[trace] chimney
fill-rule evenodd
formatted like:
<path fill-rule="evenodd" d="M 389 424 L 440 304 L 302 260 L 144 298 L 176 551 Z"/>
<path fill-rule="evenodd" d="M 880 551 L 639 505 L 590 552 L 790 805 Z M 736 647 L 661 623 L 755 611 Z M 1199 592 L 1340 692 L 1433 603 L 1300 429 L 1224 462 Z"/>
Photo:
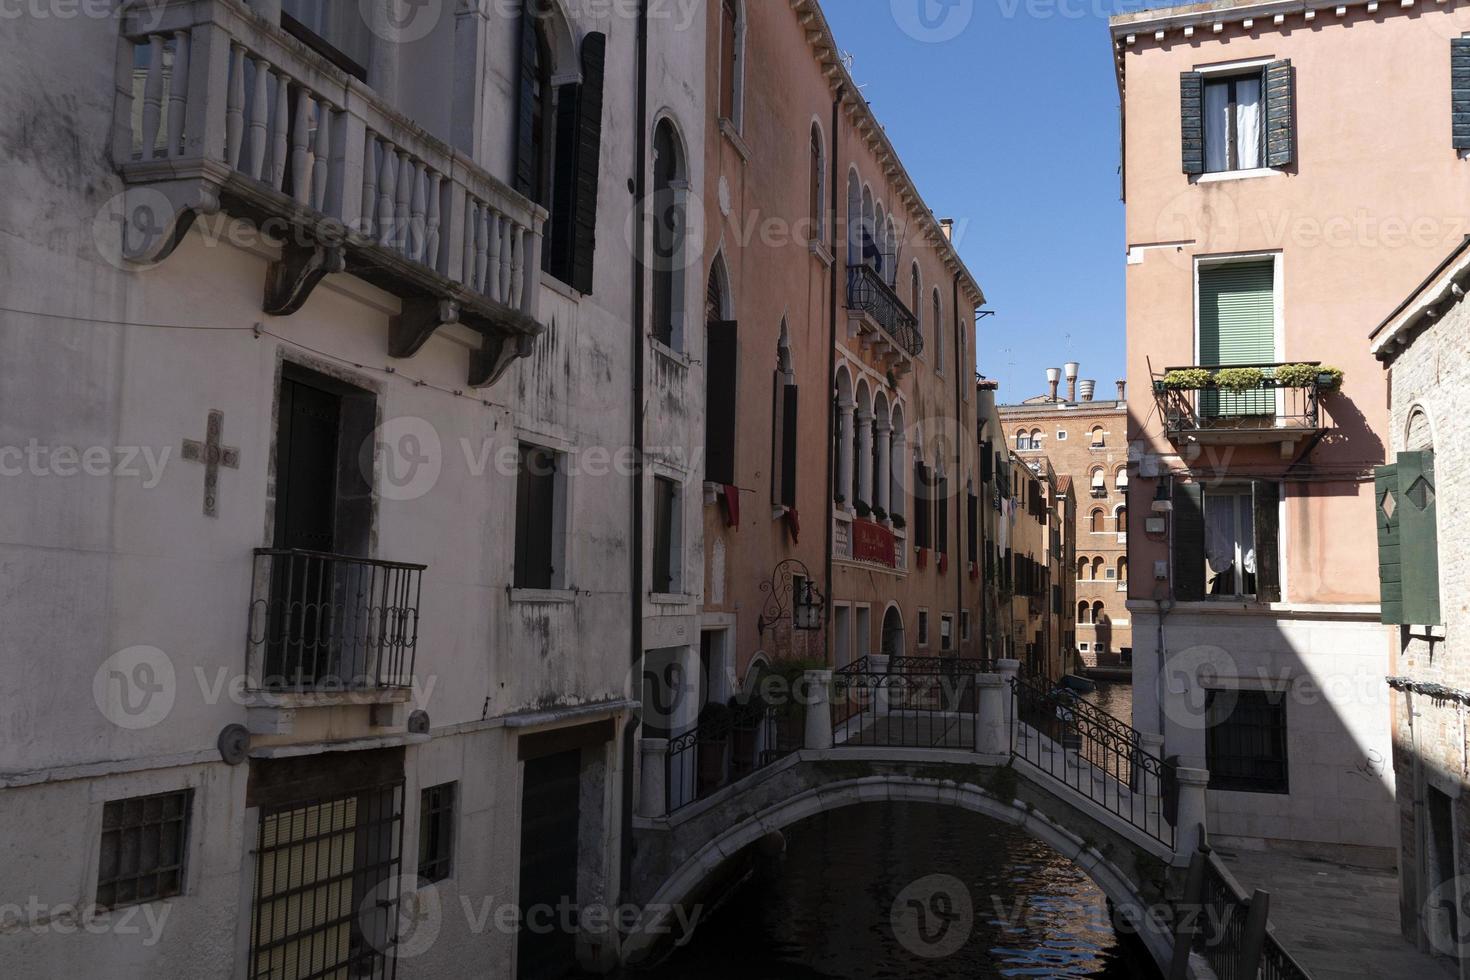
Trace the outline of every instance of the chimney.
<path fill-rule="evenodd" d="M 1094 395 L 1096 382 L 1092 379 L 1089 379 L 1080 381 L 1081 395 L 1082 402 L 1092 402 Z"/>
<path fill-rule="evenodd" d="M 1059 368 L 1048 368 L 1046 371 L 1049 387 L 1049 400 L 1053 402 L 1058 401 L 1058 391 L 1061 372 Z"/>
<path fill-rule="evenodd" d="M 1077 381 L 1079 370 L 1079 364 L 1076 362 L 1069 362 L 1065 364 L 1065 374 L 1068 384 L 1068 394 L 1067 401 L 1074 402 L 1077 400 Z"/>
<path fill-rule="evenodd" d="M 954 219 L 950 218 L 942 218 L 939 222 L 946 241 L 952 241 L 953 228 L 954 224 Z"/>
<path fill-rule="evenodd" d="M 1117 401 L 1126 401 L 1126 380 L 1116 380 L 1117 392 Z"/>

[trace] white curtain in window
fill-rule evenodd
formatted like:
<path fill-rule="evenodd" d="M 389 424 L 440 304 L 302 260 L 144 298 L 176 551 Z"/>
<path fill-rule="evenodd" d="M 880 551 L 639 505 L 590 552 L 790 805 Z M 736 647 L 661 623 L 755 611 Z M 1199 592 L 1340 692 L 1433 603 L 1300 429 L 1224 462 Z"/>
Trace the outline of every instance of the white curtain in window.
<path fill-rule="evenodd" d="M 1262 128 L 1261 81 L 1259 77 L 1237 79 L 1236 84 L 1237 114 L 1236 119 L 1240 169 L 1251 169 L 1263 166 L 1261 138 Z"/>
<path fill-rule="evenodd" d="M 1235 561 L 1236 527 L 1235 496 L 1206 496 L 1205 552 L 1210 574 L 1218 576 L 1230 570 Z"/>
<path fill-rule="evenodd" d="M 1229 85 L 1217 83 L 1204 85 L 1204 127 L 1205 169 L 1209 172 L 1217 172 L 1229 169 L 1228 154 L 1228 137 Z"/>

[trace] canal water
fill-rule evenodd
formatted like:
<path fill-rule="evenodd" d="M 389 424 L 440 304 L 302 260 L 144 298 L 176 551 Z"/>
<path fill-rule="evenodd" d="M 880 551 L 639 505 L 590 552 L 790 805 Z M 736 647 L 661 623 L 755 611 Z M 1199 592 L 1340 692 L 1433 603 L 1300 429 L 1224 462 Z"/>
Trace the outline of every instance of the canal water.
<path fill-rule="evenodd" d="M 788 828 L 784 855 L 757 860 L 751 872 L 717 909 L 707 911 L 691 940 L 655 967 L 635 975 L 644 980 L 806 980 L 810 978 L 955 978 L 1044 977 L 1146 980 L 1160 976 L 1136 937 L 1115 931 L 1105 897 L 1082 871 L 1021 831 L 976 814 L 934 805 L 881 803 L 855 806 L 819 815 Z M 1126 685 L 1106 685 L 1092 699 L 1127 720 Z"/>

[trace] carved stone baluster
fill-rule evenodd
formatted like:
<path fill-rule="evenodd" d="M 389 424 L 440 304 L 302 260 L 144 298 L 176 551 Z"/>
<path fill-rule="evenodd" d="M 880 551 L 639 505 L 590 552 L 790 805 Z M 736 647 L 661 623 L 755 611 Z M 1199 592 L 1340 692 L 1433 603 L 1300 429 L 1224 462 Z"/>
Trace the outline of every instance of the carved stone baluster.
<path fill-rule="evenodd" d="M 359 232 L 365 236 L 371 237 L 374 233 L 374 216 L 376 204 L 378 164 L 377 159 L 377 137 L 371 129 L 366 129 L 363 159 L 363 182 Z"/>
<path fill-rule="evenodd" d="M 269 63 L 262 59 L 253 59 L 254 79 L 249 115 L 249 165 L 246 169 L 246 174 L 254 179 L 261 179 L 263 175 L 266 147 L 267 95 L 267 80 L 269 73 Z"/>
<path fill-rule="evenodd" d="M 272 121 L 273 132 L 272 139 L 270 185 L 277 190 L 282 190 L 287 166 L 287 155 L 289 120 L 288 80 L 284 74 L 276 73 L 276 103 Z"/>
<path fill-rule="evenodd" d="M 482 292 L 486 292 L 487 256 L 487 249 L 493 247 L 488 237 L 489 230 L 491 225 L 491 212 L 488 207 L 476 204 L 476 288 Z"/>
<path fill-rule="evenodd" d="M 291 163 L 292 195 L 297 204 L 306 205 L 311 202 L 311 172 L 308 147 L 313 109 L 313 101 L 305 87 L 300 87 L 297 93 L 295 113 L 291 133 Z"/>
<path fill-rule="evenodd" d="M 156 156 L 161 124 L 165 41 L 164 36 L 155 34 L 149 36 L 149 61 L 144 90 L 144 102 L 142 114 L 142 160 L 153 160 Z"/>
<path fill-rule="evenodd" d="M 462 283 L 470 289 L 478 289 L 479 285 L 476 276 L 477 232 L 479 221 L 479 205 L 466 191 L 464 213 L 464 234 L 462 258 Z"/>
<path fill-rule="evenodd" d="M 410 203 L 412 192 L 413 162 L 409 153 L 405 150 L 400 156 L 395 211 L 396 228 L 394 246 L 400 253 L 407 255 L 410 248 Z"/>
<path fill-rule="evenodd" d="M 168 135 L 165 156 L 170 157 L 181 155 L 187 105 L 190 64 L 190 34 L 186 29 L 175 32 L 175 49 L 170 84 L 167 126 Z"/>
<path fill-rule="evenodd" d="M 416 261 L 423 262 L 426 250 L 425 234 L 426 206 L 425 196 L 426 188 L 425 166 L 422 161 L 415 160 L 413 164 L 410 226 L 409 257 Z"/>
<path fill-rule="evenodd" d="M 326 211 L 326 188 L 330 165 L 331 143 L 331 132 L 333 117 L 331 106 L 326 101 L 318 101 L 317 106 L 317 115 L 315 132 L 312 148 L 313 166 L 310 205 L 321 211 Z"/>
<path fill-rule="evenodd" d="M 245 49 L 237 44 L 232 44 L 230 50 L 230 62 L 226 104 L 226 144 L 225 161 L 233 169 L 239 169 L 243 161 L 242 146 L 244 127 L 245 84 L 244 79 Z"/>
<path fill-rule="evenodd" d="M 511 227 L 513 250 L 513 257 L 508 304 L 513 309 L 520 309 L 523 290 L 524 265 L 529 257 L 525 255 L 528 235 L 528 230 L 516 224 L 508 222 Z"/>
<path fill-rule="evenodd" d="M 436 271 L 439 271 L 439 258 L 441 250 L 441 189 L 442 175 L 432 169 L 428 175 L 428 195 L 425 234 L 426 248 L 424 262 Z"/>
<path fill-rule="evenodd" d="M 500 291 L 503 278 L 501 273 L 502 233 L 501 217 L 498 213 L 487 208 L 487 222 L 489 277 L 482 290 L 489 297 L 497 301 L 501 299 Z"/>
<path fill-rule="evenodd" d="M 397 233 L 394 220 L 394 204 L 398 165 L 397 154 L 391 143 L 384 140 L 381 144 L 382 156 L 379 171 L 378 232 L 378 241 L 384 245 L 391 245 Z"/>

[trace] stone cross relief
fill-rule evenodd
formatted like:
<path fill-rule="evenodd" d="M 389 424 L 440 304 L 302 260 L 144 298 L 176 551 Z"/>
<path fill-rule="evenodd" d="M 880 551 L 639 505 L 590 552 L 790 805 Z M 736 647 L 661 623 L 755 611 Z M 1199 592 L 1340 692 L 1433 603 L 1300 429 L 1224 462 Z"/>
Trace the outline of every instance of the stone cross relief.
<path fill-rule="evenodd" d="M 203 463 L 205 468 L 203 512 L 207 517 L 217 517 L 217 498 L 219 470 L 221 466 L 238 470 L 239 462 L 239 448 L 221 445 L 223 412 L 218 410 L 210 410 L 207 417 L 206 437 L 203 443 L 188 438 L 182 441 L 182 459 Z"/>

